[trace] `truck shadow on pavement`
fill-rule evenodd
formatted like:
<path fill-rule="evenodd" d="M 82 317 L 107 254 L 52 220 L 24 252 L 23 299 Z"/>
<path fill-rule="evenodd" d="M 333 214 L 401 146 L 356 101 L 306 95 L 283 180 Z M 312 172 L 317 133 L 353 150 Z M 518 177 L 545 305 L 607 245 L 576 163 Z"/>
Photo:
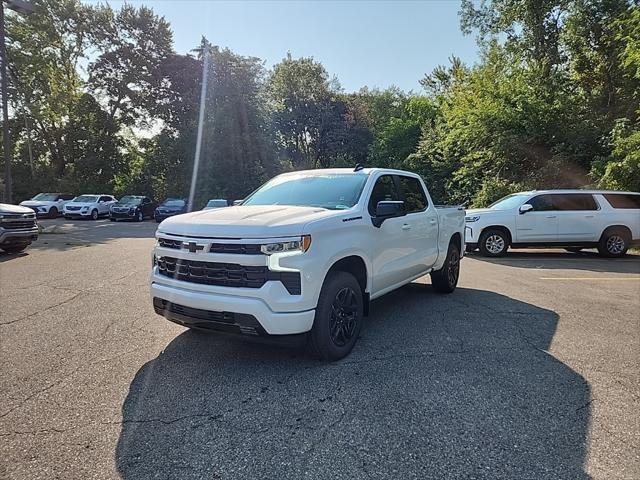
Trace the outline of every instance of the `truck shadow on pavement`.
<path fill-rule="evenodd" d="M 359 342 L 349 358 L 326 365 L 301 352 L 250 343 L 188 330 L 176 337 L 159 356 L 143 366 L 134 378 L 122 409 L 122 427 L 116 450 L 117 468 L 123 479 L 178 478 L 183 479 L 420 478 L 588 479 L 584 469 L 590 409 L 590 389 L 584 378 L 547 353 L 559 318 L 554 312 L 492 292 L 462 288 L 447 297 L 434 294 L 429 285 L 413 283 L 375 302 Z"/>
<path fill-rule="evenodd" d="M 604 273 L 640 273 L 640 255 L 627 255 L 622 258 L 603 258 L 595 251 L 584 251 L 579 253 L 539 251 L 532 251 L 521 251 L 509 252 L 503 257 L 495 258 L 485 257 L 477 253 L 468 254 L 468 257 L 479 261 L 516 268 L 564 270 L 579 270 Z"/>

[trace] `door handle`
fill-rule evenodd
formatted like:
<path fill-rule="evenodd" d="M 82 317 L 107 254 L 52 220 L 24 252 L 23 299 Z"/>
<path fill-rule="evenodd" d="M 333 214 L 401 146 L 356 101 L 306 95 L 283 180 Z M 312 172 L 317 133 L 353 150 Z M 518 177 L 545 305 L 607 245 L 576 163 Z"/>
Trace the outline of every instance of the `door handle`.
<path fill-rule="evenodd" d="M 431 219 L 429 223 L 432 225 L 436 225 L 437 221 L 435 219 Z"/>
<path fill-rule="evenodd" d="M 585 218 L 594 218 L 594 215 L 585 215 Z"/>
<path fill-rule="evenodd" d="M 403 229 L 401 230 L 409 230 L 411 229 L 411 225 L 407 224 L 403 224 L 401 228 Z"/>
<path fill-rule="evenodd" d="M 548 216 L 545 217 L 551 219 L 553 218 L 556 218 L 556 216 L 554 215 L 550 215 Z"/>

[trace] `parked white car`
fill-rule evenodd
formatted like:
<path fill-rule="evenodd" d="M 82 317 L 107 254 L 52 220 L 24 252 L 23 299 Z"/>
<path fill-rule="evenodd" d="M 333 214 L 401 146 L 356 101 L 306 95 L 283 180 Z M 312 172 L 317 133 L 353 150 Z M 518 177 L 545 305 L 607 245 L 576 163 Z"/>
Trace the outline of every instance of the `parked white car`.
<path fill-rule="evenodd" d="M 39 193 L 32 198 L 32 199 L 21 202 L 20 205 L 30 208 L 36 212 L 37 216 L 48 216 L 54 218 L 63 213 L 64 205 L 73 199 L 76 195 L 61 193 Z"/>
<path fill-rule="evenodd" d="M 412 173 L 385 169 L 357 169 L 330 169 L 287 173 L 274 178 L 248 197 L 241 206 L 199 211 L 168 218 L 158 226 L 151 281 L 151 289 L 155 312 L 184 326 L 259 336 L 308 335 L 311 349 L 322 358 L 332 360 L 346 356 L 355 344 L 370 301 L 430 272 L 435 291 L 451 293 L 457 285 L 464 230 L 464 210 L 458 207 L 435 207 L 420 176 Z"/>
<path fill-rule="evenodd" d="M 90 218 L 96 221 L 100 216 L 109 216 L 110 207 L 118 201 L 112 195 L 82 194 L 66 204 L 64 208 L 64 217 L 68 219 L 73 218 Z"/>
<path fill-rule="evenodd" d="M 602 256 L 619 257 L 625 254 L 629 247 L 640 242 L 640 193 L 591 190 L 544 190 L 518 193 L 504 197 L 485 209 L 467 209 L 465 236 L 468 251 L 478 248 L 486 256 L 503 256 L 509 247 L 563 247 L 574 253 L 584 248 L 597 248 Z"/>

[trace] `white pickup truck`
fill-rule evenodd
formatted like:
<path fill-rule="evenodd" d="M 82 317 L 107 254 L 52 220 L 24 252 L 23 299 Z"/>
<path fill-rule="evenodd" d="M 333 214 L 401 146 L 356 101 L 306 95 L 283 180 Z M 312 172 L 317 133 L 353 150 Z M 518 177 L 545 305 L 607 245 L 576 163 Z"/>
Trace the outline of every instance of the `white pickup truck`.
<path fill-rule="evenodd" d="M 464 237 L 464 210 L 457 207 L 435 207 L 420 176 L 405 171 L 357 168 L 353 169 L 328 169 L 285 173 L 273 179 L 254 192 L 239 206 L 194 212 L 168 218 L 158 226 L 151 279 L 151 291 L 155 312 L 172 321 L 188 327 L 262 336 L 305 336 L 315 354 L 328 361 L 342 358 L 350 352 L 358 337 L 370 301 L 430 272 L 434 290 L 445 293 L 453 292 L 457 284 Z"/>

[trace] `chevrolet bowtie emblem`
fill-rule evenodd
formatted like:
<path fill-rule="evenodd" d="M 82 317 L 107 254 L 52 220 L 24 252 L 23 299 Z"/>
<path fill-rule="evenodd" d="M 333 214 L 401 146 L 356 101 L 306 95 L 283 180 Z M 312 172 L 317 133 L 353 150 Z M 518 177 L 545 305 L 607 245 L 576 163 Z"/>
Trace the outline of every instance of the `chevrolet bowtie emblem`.
<path fill-rule="evenodd" d="M 204 249 L 204 245 L 198 244 L 195 242 L 185 242 L 182 244 L 182 248 L 187 249 L 192 253 L 196 253 L 197 251 L 202 250 Z"/>

